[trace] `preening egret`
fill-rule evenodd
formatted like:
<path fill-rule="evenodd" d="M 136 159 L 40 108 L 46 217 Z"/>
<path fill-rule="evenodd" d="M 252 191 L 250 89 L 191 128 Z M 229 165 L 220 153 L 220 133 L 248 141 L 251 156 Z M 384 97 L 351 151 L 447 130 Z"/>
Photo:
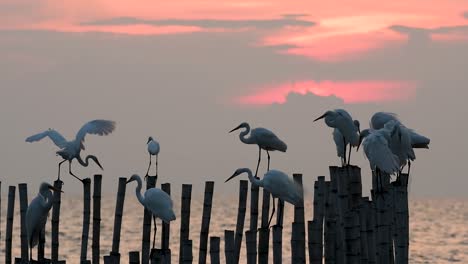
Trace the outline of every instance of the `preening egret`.
<path fill-rule="evenodd" d="M 147 148 L 149 155 L 150 160 L 149 163 L 148 169 L 146 174 L 145 179 L 149 176 L 149 172 L 151 164 L 151 157 L 154 156 L 156 157 L 155 165 L 156 171 L 156 177 L 158 174 L 157 175 L 158 169 L 158 155 L 160 151 L 160 146 L 158 142 L 151 137 L 149 137 L 147 143 Z"/>
<path fill-rule="evenodd" d="M 269 171 L 270 165 L 270 156 L 269 151 L 277 151 L 286 152 L 288 146 L 274 134 L 274 133 L 267 129 L 263 128 L 255 128 L 251 130 L 249 124 L 244 122 L 238 126 L 230 131 L 230 133 L 239 129 L 244 128 L 246 129 L 240 133 L 239 137 L 241 141 L 246 144 L 254 144 L 258 145 L 259 149 L 259 154 L 257 166 L 255 176 L 257 176 L 258 170 L 260 164 L 261 158 L 261 150 L 266 150 L 268 158 L 268 162 L 267 171 Z M 250 133 L 250 135 L 247 139 L 246 135 Z"/>
<path fill-rule="evenodd" d="M 55 153 L 64 159 L 58 164 L 58 179 L 60 179 L 60 167 L 64 161 L 69 161 L 69 173 L 74 177 L 81 181 L 82 180 L 71 172 L 71 163 L 73 159 L 77 159 L 80 164 L 86 168 L 89 164 L 89 159 L 91 159 L 102 169 L 103 169 L 97 158 L 93 155 L 89 155 L 83 160 L 80 155 L 80 151 L 85 149 L 84 144 L 86 134 L 106 135 L 110 134 L 115 128 L 115 122 L 106 120 L 93 120 L 83 125 L 76 135 L 75 140 L 67 141 L 60 133 L 53 129 L 49 129 L 41 133 L 36 134 L 27 138 L 25 142 L 33 142 L 38 141 L 48 136 L 60 150 Z"/>
<path fill-rule="evenodd" d="M 397 175 L 399 181 L 400 175 L 404 167 L 408 164 L 408 174 L 410 173 L 411 161 L 414 161 L 416 158 L 413 148 L 411 144 L 411 139 L 410 130 L 403 125 L 399 122 L 394 120 L 390 120 L 384 125 L 384 129 L 390 132 L 391 138 L 390 136 L 389 146 L 393 154 L 397 156 L 399 160 L 399 171 Z"/>
<path fill-rule="evenodd" d="M 395 113 L 381 112 L 376 112 L 372 117 L 370 123 L 370 127 L 373 129 L 377 130 L 383 128 L 386 123 L 392 120 L 397 121 L 395 122 L 401 123 L 401 122 L 398 117 Z M 409 131 L 411 139 L 411 143 L 413 148 L 429 148 L 430 140 L 430 139 L 426 137 L 421 135 L 410 129 L 409 130 Z"/>
<path fill-rule="evenodd" d="M 383 128 L 384 129 L 374 130 L 366 129 L 361 132 L 360 137 L 360 143 L 362 143 L 366 157 L 368 158 L 370 165 L 372 171 L 374 171 L 377 178 L 378 184 L 380 181 L 380 190 L 382 186 L 381 171 L 390 175 L 395 173 L 399 171 L 399 160 L 397 156 L 392 152 L 389 145 L 389 141 L 391 140 L 391 134 L 387 129 Z M 356 150 L 359 150 L 359 144 Z"/>
<path fill-rule="evenodd" d="M 45 227 L 47 220 L 48 214 L 52 206 L 53 200 L 53 195 L 50 190 L 58 191 L 63 192 L 55 188 L 51 185 L 47 183 L 43 182 L 40 186 L 38 195 L 32 200 L 27 209 L 26 214 L 26 221 L 27 235 L 30 252 L 30 259 L 32 262 L 32 249 L 38 244 L 40 237 L 41 232 Z"/>
<path fill-rule="evenodd" d="M 342 109 L 334 109 L 336 110 L 326 112 L 321 116 L 314 120 L 314 122 L 324 118 L 326 123 L 328 127 L 334 128 L 333 136 L 335 142 L 337 146 L 338 156 L 343 157 L 344 164 L 342 165 L 346 165 L 346 150 L 348 143 L 350 146 L 348 160 L 347 164 L 350 165 L 351 148 L 358 146 L 359 142 L 359 133 L 360 128 L 359 121 L 353 120 L 351 116 L 346 110 Z M 338 138 L 341 133 L 342 137 L 340 141 Z M 343 143 L 343 147 L 339 146 Z M 345 155 L 341 155 L 342 152 Z"/>
<path fill-rule="evenodd" d="M 142 185 L 142 181 L 139 175 L 133 174 L 127 182 L 127 184 L 133 181 L 137 181 L 137 185 L 135 193 L 138 200 L 144 207 L 152 213 L 153 217 L 154 225 L 153 248 L 155 247 L 156 225 L 156 218 L 159 218 L 163 221 L 167 223 L 176 219 L 175 214 L 173 210 L 173 203 L 169 195 L 165 192 L 160 189 L 156 188 L 147 189 L 143 197 L 141 193 Z"/>
<path fill-rule="evenodd" d="M 240 168 L 233 172 L 235 173 L 224 182 L 226 182 L 239 175 L 246 173 L 248 174 L 248 177 L 251 183 L 262 187 L 266 190 L 272 195 L 273 199 L 273 208 L 272 213 L 269 220 L 268 227 L 270 224 L 273 216 L 275 212 L 275 203 L 274 198 L 277 198 L 283 201 L 285 201 L 293 205 L 297 205 L 303 200 L 301 187 L 291 178 L 286 174 L 280 171 L 276 170 L 270 170 L 266 173 L 262 179 L 258 179 L 252 175 L 252 171 L 248 168 Z"/>

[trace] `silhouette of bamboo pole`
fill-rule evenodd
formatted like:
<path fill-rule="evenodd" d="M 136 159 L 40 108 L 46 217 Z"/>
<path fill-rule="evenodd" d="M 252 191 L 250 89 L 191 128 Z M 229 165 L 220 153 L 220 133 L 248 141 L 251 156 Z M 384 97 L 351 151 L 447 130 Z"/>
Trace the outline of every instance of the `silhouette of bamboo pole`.
<path fill-rule="evenodd" d="M 28 248 L 29 248 L 27 236 L 26 217 L 26 213 L 28 205 L 27 187 L 27 183 L 22 183 L 18 184 L 19 195 L 20 205 L 20 227 L 21 249 L 21 260 L 26 263 L 29 259 L 28 254 L 29 256 Z"/>
<path fill-rule="evenodd" d="M 52 212 L 52 218 L 51 225 L 52 223 L 51 237 L 52 235 L 51 244 L 52 248 L 51 253 L 51 261 L 54 262 L 58 262 L 59 254 L 59 226 L 60 216 L 61 196 L 61 192 L 59 191 L 54 191 L 53 199 L 54 199 L 53 203 Z M 63 189 L 62 188 L 63 183 L 61 180 L 58 180 L 54 181 L 54 187 L 59 190 Z"/>
<path fill-rule="evenodd" d="M 100 264 L 100 233 L 101 211 L 101 193 L 102 179 L 102 175 L 96 174 L 98 175 L 94 175 L 93 203 L 93 227 L 92 250 L 92 264 Z"/>
<path fill-rule="evenodd" d="M 248 181 L 242 179 L 239 183 L 239 197 L 238 212 L 236 230 L 235 234 L 234 251 L 234 263 L 237 264 L 239 261 L 241 247 L 244 229 L 244 223 L 245 219 L 246 209 L 248 190 Z"/>
<path fill-rule="evenodd" d="M 211 264 L 219 264 L 220 262 L 220 237 L 210 237 L 210 258 Z"/>
<path fill-rule="evenodd" d="M 212 203 L 214 188 L 214 182 L 208 180 L 205 184 L 205 188 L 203 208 L 201 228 L 200 234 L 199 257 L 199 264 L 206 264 L 207 248 L 208 244 L 209 228 L 211 216 Z"/>
<path fill-rule="evenodd" d="M 12 236 L 14 217 L 15 200 L 16 186 L 9 186 L 8 198 L 7 215 L 6 229 L 5 240 L 5 263 L 7 264 L 11 264 L 12 262 Z"/>
<path fill-rule="evenodd" d="M 144 209 L 144 213 L 142 235 L 142 242 L 141 259 L 142 259 L 141 263 L 143 264 L 147 264 L 149 263 L 150 251 L 150 239 L 152 227 L 152 215 L 150 211 L 145 208 Z M 151 189 L 149 188 L 154 188 L 156 185 L 157 176 L 148 176 L 146 182 L 146 190 Z"/>
<path fill-rule="evenodd" d="M 183 257 L 184 242 L 189 239 L 190 223 L 191 198 L 192 189 L 192 185 L 190 184 L 183 184 L 182 187 L 182 191 L 181 214 L 180 237 L 179 259 L 179 263 L 183 262 L 182 256 Z"/>
<path fill-rule="evenodd" d="M 91 179 L 89 178 L 84 178 L 82 184 L 83 182 L 83 219 L 82 236 L 81 245 L 80 258 L 80 262 L 82 263 L 87 261 L 87 254 L 89 234 L 91 201 Z"/>

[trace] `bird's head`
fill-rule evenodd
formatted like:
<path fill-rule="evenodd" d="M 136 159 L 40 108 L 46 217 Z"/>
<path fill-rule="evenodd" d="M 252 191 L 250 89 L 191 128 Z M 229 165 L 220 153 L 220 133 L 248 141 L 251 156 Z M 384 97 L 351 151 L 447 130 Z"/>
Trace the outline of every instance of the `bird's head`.
<path fill-rule="evenodd" d="M 150 136 L 148 139 L 147 144 L 151 142 L 152 140 L 153 142 L 153 138 Z"/>
<path fill-rule="evenodd" d="M 250 172 L 250 169 L 246 168 L 240 168 L 236 170 L 225 182 L 227 182 L 235 177 L 247 172 Z"/>
<path fill-rule="evenodd" d="M 130 183 L 131 182 L 136 181 L 141 178 L 136 174 L 135 174 L 133 175 L 127 180 L 126 184 Z"/>
<path fill-rule="evenodd" d="M 326 111 L 324 114 L 314 120 L 313 122 L 315 122 L 319 120 L 333 115 L 334 113 L 334 111 Z"/>
<path fill-rule="evenodd" d="M 362 142 L 366 136 L 367 137 L 371 132 L 370 133 L 370 129 L 366 129 L 362 131 L 361 130 L 359 137 L 359 142 L 357 148 L 356 152 L 357 150 L 358 152 L 360 147 L 362 143 Z"/>
<path fill-rule="evenodd" d="M 354 120 L 353 122 L 358 131 L 359 134 L 360 132 L 360 122 L 358 120 Z"/>
<path fill-rule="evenodd" d="M 241 123 L 239 126 L 238 126 L 230 131 L 228 132 L 230 133 L 239 129 L 244 128 L 248 128 L 249 126 L 250 125 L 246 122 Z"/>
<path fill-rule="evenodd" d="M 59 192 L 63 193 L 63 191 L 59 189 L 56 188 L 50 184 L 45 182 L 41 183 L 39 191 L 39 192 L 41 195 L 46 193 L 47 191 L 51 190 L 55 192 Z"/>

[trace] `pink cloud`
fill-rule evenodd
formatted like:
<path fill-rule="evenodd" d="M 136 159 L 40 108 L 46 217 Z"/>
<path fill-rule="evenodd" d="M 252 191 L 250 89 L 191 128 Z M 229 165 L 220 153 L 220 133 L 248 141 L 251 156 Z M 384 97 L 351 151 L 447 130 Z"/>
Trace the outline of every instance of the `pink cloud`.
<path fill-rule="evenodd" d="M 346 103 L 356 103 L 379 102 L 398 101 L 407 100 L 415 96 L 416 86 L 413 82 L 393 81 L 325 81 L 317 82 L 312 80 L 308 80 L 268 87 L 264 87 L 260 89 L 252 94 L 239 97 L 234 99 L 234 103 L 245 105 L 269 105 L 275 103 L 282 104 L 286 103 L 288 94 L 294 93 L 304 95 L 311 93 L 321 97 L 335 96 L 341 99 Z"/>

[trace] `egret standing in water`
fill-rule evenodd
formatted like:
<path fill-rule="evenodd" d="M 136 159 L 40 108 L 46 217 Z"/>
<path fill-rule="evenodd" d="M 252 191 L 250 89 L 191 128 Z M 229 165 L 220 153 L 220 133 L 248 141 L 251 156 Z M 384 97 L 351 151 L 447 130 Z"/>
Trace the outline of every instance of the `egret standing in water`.
<path fill-rule="evenodd" d="M 262 179 L 258 179 L 252 175 L 252 171 L 248 168 L 240 168 L 233 172 L 235 173 L 224 182 L 226 182 L 237 176 L 242 174 L 246 172 L 251 183 L 264 188 L 266 190 L 272 195 L 273 199 L 273 208 L 268 224 L 269 227 L 275 211 L 275 203 L 274 198 L 277 198 L 283 201 L 285 201 L 293 205 L 298 205 L 303 199 L 301 187 L 291 178 L 283 172 L 276 170 L 270 170 L 266 173 Z"/>
<path fill-rule="evenodd" d="M 28 243 L 30 251 L 30 260 L 32 263 L 32 249 L 38 244 L 42 230 L 44 229 L 47 221 L 48 214 L 52 206 L 53 202 L 53 195 L 50 190 L 62 192 L 62 191 L 55 188 L 51 185 L 47 183 L 43 182 L 40 186 L 38 195 L 32 200 L 27 209 L 26 214 L 26 223 Z"/>
<path fill-rule="evenodd" d="M 257 166 L 255 176 L 257 176 L 258 170 L 260 164 L 261 158 L 261 150 L 266 150 L 268 158 L 268 162 L 267 171 L 271 170 L 270 169 L 270 156 L 269 151 L 277 151 L 286 152 L 288 146 L 274 134 L 274 133 L 267 129 L 263 128 L 256 128 L 251 130 L 249 124 L 244 122 L 238 126 L 230 131 L 230 133 L 239 129 L 244 128 L 246 129 L 240 133 L 239 137 L 241 141 L 246 144 L 254 144 L 258 145 L 259 149 L 259 154 Z M 250 131 L 250 136 L 246 138 L 246 136 Z"/>
<path fill-rule="evenodd" d="M 147 148 L 149 155 L 149 164 L 147 172 L 145 176 L 145 180 L 149 175 L 149 171 L 150 169 L 152 156 L 155 156 L 156 158 L 155 164 L 156 174 L 157 177 L 158 173 L 158 155 L 160 151 L 160 146 L 158 142 L 151 137 L 149 137 L 147 143 Z"/>
<path fill-rule="evenodd" d="M 169 195 L 165 192 L 160 189 L 156 188 L 147 189 L 143 197 L 141 193 L 142 185 L 142 181 L 139 175 L 133 174 L 127 182 L 127 184 L 133 181 L 137 181 L 137 185 L 135 193 L 138 200 L 144 207 L 152 213 L 154 224 L 153 249 L 155 247 L 156 227 L 156 218 L 159 218 L 166 223 L 177 219 L 173 210 L 173 203 Z"/>
<path fill-rule="evenodd" d="M 83 181 L 71 172 L 71 164 L 73 159 L 77 159 L 80 164 L 86 168 L 89 164 L 89 159 L 92 159 L 102 170 L 103 168 L 97 158 L 93 155 L 89 155 L 83 160 L 80 155 L 81 150 L 85 150 L 84 143 L 86 134 L 106 135 L 110 134 L 115 128 L 115 122 L 107 120 L 94 120 L 83 125 L 77 134 L 74 140 L 68 141 L 58 132 L 53 129 L 49 129 L 41 133 L 31 136 L 26 139 L 26 142 L 33 142 L 38 141 L 48 136 L 60 150 L 55 153 L 64 159 L 58 164 L 58 178 L 60 181 L 60 167 L 64 161 L 69 161 L 69 173 L 78 180 Z"/>
<path fill-rule="evenodd" d="M 338 109 L 326 112 L 321 116 L 314 120 L 314 122 L 324 118 L 326 123 L 328 127 L 334 128 L 333 137 L 337 147 L 338 156 L 342 158 L 343 166 L 350 164 L 351 148 L 359 146 L 359 138 L 360 128 L 359 121 L 353 120 L 351 116 L 346 110 L 342 109 Z M 346 161 L 346 150 L 349 143 L 349 152 L 348 161 Z"/>

